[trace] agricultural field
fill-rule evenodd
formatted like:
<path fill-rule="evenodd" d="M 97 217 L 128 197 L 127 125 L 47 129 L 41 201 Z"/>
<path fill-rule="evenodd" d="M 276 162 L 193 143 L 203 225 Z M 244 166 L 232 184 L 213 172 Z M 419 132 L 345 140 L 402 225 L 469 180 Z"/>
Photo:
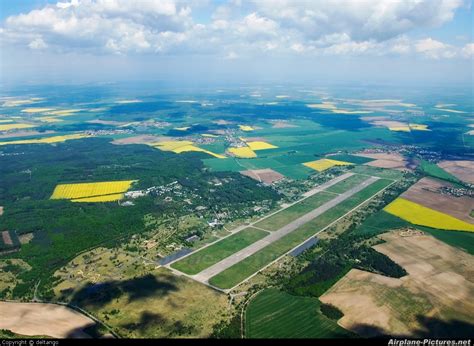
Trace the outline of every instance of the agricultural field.
<path fill-rule="evenodd" d="M 71 134 L 73 135 L 55 136 L 48 137 L 37 139 L 32 139 L 16 140 L 0 142 L 0 145 L 8 145 L 29 144 L 49 144 L 65 142 L 65 141 L 85 138 L 90 137 L 90 136 L 83 134 Z"/>
<path fill-rule="evenodd" d="M 458 248 L 474 256 L 474 233 L 472 232 L 440 230 L 417 225 L 413 225 L 407 221 L 390 214 L 383 210 L 380 211 L 370 216 L 357 228 L 356 232 L 369 235 L 375 235 L 384 233 L 391 230 L 398 229 L 415 228 L 420 230 L 451 246 Z"/>
<path fill-rule="evenodd" d="M 225 159 L 226 157 L 198 147 L 194 145 L 194 143 L 190 141 L 163 141 L 161 142 L 151 143 L 151 145 L 161 150 L 167 151 L 171 151 L 178 154 L 186 152 L 202 152 L 210 155 L 215 157 L 219 159 Z"/>
<path fill-rule="evenodd" d="M 474 184 L 474 161 L 462 160 L 457 161 L 443 161 L 438 163 L 438 166 L 450 174 L 463 181 L 467 183 Z"/>
<path fill-rule="evenodd" d="M 425 207 L 421 205 L 402 198 L 399 198 L 383 209 L 387 212 L 416 225 L 427 226 L 436 229 L 463 231 L 474 232 L 474 224 L 463 221 L 444 213 Z"/>
<path fill-rule="evenodd" d="M 44 335 L 55 338 L 87 338 L 91 336 L 83 330 L 93 327 L 96 323 L 88 317 L 71 309 L 64 306 L 52 304 L 32 303 L 0 302 L 0 329 L 9 330 L 15 333 L 28 336 L 35 336 Z"/>
<path fill-rule="evenodd" d="M 421 170 L 428 176 L 455 183 L 459 183 L 459 179 L 454 176 L 435 164 L 427 161 L 422 160 L 420 166 Z"/>
<path fill-rule="evenodd" d="M 252 158 L 257 157 L 257 154 L 249 147 L 237 147 L 235 148 L 229 148 L 228 151 L 235 156 L 239 158 Z"/>
<path fill-rule="evenodd" d="M 363 152 L 358 154 L 356 156 L 367 159 L 371 159 L 371 161 L 364 163 L 369 166 L 389 169 L 396 170 L 400 170 L 402 171 L 407 169 L 408 163 L 406 159 L 401 155 L 395 152 L 389 153 L 379 153 Z"/>
<path fill-rule="evenodd" d="M 12 124 L 0 124 L 0 131 L 6 131 L 13 130 L 31 128 L 36 126 L 31 124 L 18 123 L 14 123 Z"/>
<path fill-rule="evenodd" d="M 53 199 L 67 199 L 73 202 L 106 202 L 119 200 L 123 198 L 123 193 L 127 191 L 135 181 L 133 180 L 126 181 L 117 181 L 101 182 L 87 183 L 65 184 L 60 184 L 56 186 L 50 198 Z"/>
<path fill-rule="evenodd" d="M 339 166 L 352 165 L 352 163 L 348 162 L 335 160 L 331 159 L 321 159 L 315 161 L 307 162 L 303 163 L 303 165 L 319 172 L 323 171 L 335 166 Z"/>
<path fill-rule="evenodd" d="M 412 186 L 399 197 L 401 197 L 410 201 L 421 205 L 428 208 L 433 209 L 439 212 L 444 213 L 468 223 L 474 223 L 474 218 L 470 215 L 474 208 L 474 198 L 466 195 L 464 196 L 455 196 L 442 192 L 454 188 L 453 184 L 441 180 L 429 178 L 423 178 Z"/>
<path fill-rule="evenodd" d="M 408 276 L 397 279 L 353 269 L 342 279 L 319 299 L 323 302 L 337 306 L 345 315 L 339 322 L 341 326 L 364 336 L 374 336 L 385 334 L 402 337 L 424 337 L 428 335 L 436 337 L 454 337 L 469 336 L 471 329 L 469 325 L 474 308 L 470 297 L 473 287 L 471 280 L 473 259 L 471 255 L 449 246 L 422 232 L 410 233 L 395 231 L 380 236 L 385 242 L 375 246 L 376 250 L 388 256 L 407 270 Z"/>
<path fill-rule="evenodd" d="M 229 236 L 211 245 L 172 264 L 171 267 L 191 275 L 196 274 L 234 253 L 263 238 L 269 234 L 269 233 L 259 229 L 250 227 Z"/>
<path fill-rule="evenodd" d="M 250 170 L 240 171 L 240 173 L 251 178 L 263 183 L 270 184 L 285 178 L 283 175 L 271 169 L 262 169 L 258 170 Z"/>
<path fill-rule="evenodd" d="M 245 338 L 335 338 L 342 337 L 346 338 L 354 335 L 338 326 L 336 322 L 324 316 L 320 311 L 320 302 L 315 298 L 293 296 L 275 289 L 266 289 L 258 294 L 250 300 L 245 312 Z"/>
<path fill-rule="evenodd" d="M 269 143 L 262 141 L 248 141 L 246 142 L 249 148 L 254 151 L 263 150 L 274 149 L 278 148 L 278 147 Z"/>

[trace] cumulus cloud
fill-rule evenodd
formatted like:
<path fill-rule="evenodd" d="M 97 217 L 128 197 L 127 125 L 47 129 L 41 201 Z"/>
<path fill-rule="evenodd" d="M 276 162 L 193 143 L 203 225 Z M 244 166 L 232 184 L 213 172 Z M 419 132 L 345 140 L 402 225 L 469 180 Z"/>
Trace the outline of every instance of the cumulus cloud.
<path fill-rule="evenodd" d="M 474 57 L 474 43 L 468 43 L 470 44 L 466 44 L 462 49 L 462 53 L 465 57 L 470 58 Z"/>
<path fill-rule="evenodd" d="M 433 39 L 431 38 L 427 38 L 417 41 L 415 44 L 415 48 L 417 52 L 421 53 L 430 58 L 437 59 L 442 58 L 453 58 L 456 54 L 453 47 L 449 45 Z"/>
<path fill-rule="evenodd" d="M 43 49 L 47 48 L 47 44 L 44 42 L 42 38 L 37 38 L 33 40 L 28 44 L 29 49 L 30 48 L 36 50 Z"/>
<path fill-rule="evenodd" d="M 52 48 L 89 50 L 94 52 L 101 51 L 125 52 L 132 51 L 162 51 L 169 47 L 181 42 L 193 25 L 190 6 L 170 0 L 140 1 L 114 0 L 73 0 L 69 2 L 61 2 L 24 14 L 8 17 L 5 22 L 3 35 L 7 41 L 21 42 L 21 38 L 31 39 L 32 35 L 39 36 L 35 39 L 47 40 Z"/>
<path fill-rule="evenodd" d="M 254 0 L 259 12 L 271 19 L 279 21 L 283 25 L 297 30 L 311 40 L 317 40 L 329 34 L 345 34 L 355 41 L 384 41 L 405 33 L 413 29 L 427 27 L 438 26 L 452 19 L 456 10 L 463 5 L 463 0 L 342 0 L 320 1 L 284 0 Z"/>
<path fill-rule="evenodd" d="M 95 54 L 112 53 L 116 54 L 153 53 L 161 54 L 186 52 L 214 54 L 231 60 L 245 55 L 263 53 L 309 55 L 354 55 L 417 54 L 434 59 L 472 56 L 472 46 L 456 47 L 428 38 L 415 41 L 409 38 L 410 31 L 439 26 L 453 19 L 455 11 L 463 5 L 463 0 L 339 0 L 323 1 L 283 0 L 232 0 L 213 8 L 210 2 L 195 0 L 150 0 L 142 1 L 120 0 L 72 0 L 58 2 L 27 13 L 8 17 L 3 24 L 0 33 L 3 42 L 14 45 L 20 45 L 35 49 L 90 52 Z M 200 23 L 194 18 L 192 9 L 200 7 L 213 12 L 209 22 Z"/>

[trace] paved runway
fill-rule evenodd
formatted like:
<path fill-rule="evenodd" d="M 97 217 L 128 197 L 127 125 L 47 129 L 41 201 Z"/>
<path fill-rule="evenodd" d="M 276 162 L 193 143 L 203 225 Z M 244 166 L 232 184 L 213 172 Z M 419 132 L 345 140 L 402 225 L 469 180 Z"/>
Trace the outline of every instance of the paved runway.
<path fill-rule="evenodd" d="M 336 206 L 379 179 L 378 177 L 370 177 L 357 186 L 339 195 L 317 208 L 295 220 L 286 225 L 262 239 L 237 252 L 208 268 L 193 276 L 194 279 L 202 282 L 207 283 L 210 278 L 248 257 L 267 246 L 295 230 L 301 226 L 314 219 L 323 213 Z"/>
<path fill-rule="evenodd" d="M 239 226 L 230 231 L 232 234 L 237 233 L 247 228 L 252 227 L 259 229 L 261 229 L 255 225 L 259 222 L 276 214 L 287 208 L 299 203 L 307 198 L 325 190 L 330 187 L 354 175 L 354 173 L 348 172 L 329 181 L 320 185 L 319 185 L 303 194 L 303 198 L 289 204 L 276 211 L 269 214 L 253 222 Z M 226 237 L 220 239 L 210 243 L 202 247 L 196 251 L 192 251 L 186 254 L 179 256 L 171 261 L 169 261 L 164 265 L 170 269 L 173 269 L 170 265 L 191 255 L 202 250 L 207 247 L 211 246 L 220 241 L 224 240 Z"/>

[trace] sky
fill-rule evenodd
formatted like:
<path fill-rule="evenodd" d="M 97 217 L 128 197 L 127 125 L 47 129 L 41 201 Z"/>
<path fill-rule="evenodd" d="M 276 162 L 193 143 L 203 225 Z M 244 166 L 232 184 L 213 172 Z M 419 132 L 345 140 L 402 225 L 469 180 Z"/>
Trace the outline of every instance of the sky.
<path fill-rule="evenodd" d="M 2 83 L 25 83 L 100 82 L 155 79 L 187 83 L 325 83 L 329 82 L 440 85 L 473 83 L 473 9 L 471 0 L 197 0 L 0 0 L 0 70 Z"/>

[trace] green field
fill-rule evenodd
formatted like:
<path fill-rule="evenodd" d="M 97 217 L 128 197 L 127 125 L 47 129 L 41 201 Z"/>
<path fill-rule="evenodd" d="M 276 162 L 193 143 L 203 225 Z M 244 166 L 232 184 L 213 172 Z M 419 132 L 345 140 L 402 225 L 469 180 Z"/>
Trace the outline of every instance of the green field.
<path fill-rule="evenodd" d="M 259 294 L 251 300 L 246 310 L 245 317 L 245 336 L 248 338 L 326 338 L 349 337 L 353 335 L 339 326 L 336 322 L 324 316 L 320 311 L 320 303 L 316 298 L 302 297 L 295 296 L 273 289 L 267 289 Z"/>
<path fill-rule="evenodd" d="M 327 156 L 328 159 L 338 160 L 340 161 L 344 161 L 356 164 L 362 164 L 374 161 L 374 159 L 369 158 L 365 157 L 352 155 L 348 154 L 341 154 L 339 155 L 335 155 Z"/>
<path fill-rule="evenodd" d="M 460 180 L 454 176 L 444 170 L 435 164 L 424 160 L 421 160 L 420 167 L 423 172 L 424 173 L 429 176 L 447 181 L 455 183 L 460 183 Z"/>
<path fill-rule="evenodd" d="M 332 186 L 325 190 L 326 191 L 340 194 L 352 188 L 357 186 L 364 181 L 368 179 L 368 177 L 363 175 L 355 174 Z"/>
<path fill-rule="evenodd" d="M 436 238 L 452 246 L 460 248 L 474 255 L 474 233 L 470 232 L 451 231 L 439 230 L 412 224 L 382 210 L 377 213 L 372 215 L 368 218 L 357 228 L 357 232 L 372 234 L 380 234 L 388 231 L 405 227 L 411 227 L 419 229 L 430 234 Z"/>
<path fill-rule="evenodd" d="M 189 256 L 172 264 L 171 267 L 181 271 L 190 275 L 196 274 L 229 256 L 230 255 L 244 248 L 269 234 L 268 233 L 258 229 L 252 228 L 247 228 L 228 237 Z"/>
<path fill-rule="evenodd" d="M 323 191 L 306 199 L 271 216 L 255 224 L 255 226 L 271 231 L 275 231 L 311 211 L 327 202 L 337 196 Z"/>
<path fill-rule="evenodd" d="M 269 153 L 262 154 L 258 152 L 259 157 L 252 159 L 242 159 L 230 158 L 224 159 L 212 158 L 202 159 L 203 163 L 212 171 L 216 172 L 225 171 L 232 171 L 236 172 L 245 170 L 270 168 L 278 172 L 291 179 L 304 179 L 314 172 L 313 170 L 298 163 L 292 164 L 286 164 L 278 160 L 279 156 L 274 158 L 265 156 Z M 315 158 L 311 156 L 302 156 L 304 161 L 308 158 L 314 160 Z M 296 162 L 300 160 L 295 158 Z"/>
<path fill-rule="evenodd" d="M 345 214 L 390 184 L 391 180 L 380 179 L 321 215 L 292 232 L 225 270 L 210 279 L 208 282 L 215 286 L 226 289 L 234 286 L 242 281 L 305 240 Z"/>
<path fill-rule="evenodd" d="M 305 179 L 310 175 L 314 173 L 315 172 L 311 169 L 307 167 L 300 164 L 294 164 L 296 165 L 292 165 L 277 167 L 275 167 L 274 170 L 280 173 L 286 177 L 297 180 L 301 179 Z"/>
<path fill-rule="evenodd" d="M 363 174 L 372 176 L 376 176 L 382 178 L 396 180 L 400 179 L 403 175 L 404 174 L 400 171 L 391 169 L 381 168 L 363 165 L 359 165 L 354 167 L 351 171 L 354 173 Z"/>

